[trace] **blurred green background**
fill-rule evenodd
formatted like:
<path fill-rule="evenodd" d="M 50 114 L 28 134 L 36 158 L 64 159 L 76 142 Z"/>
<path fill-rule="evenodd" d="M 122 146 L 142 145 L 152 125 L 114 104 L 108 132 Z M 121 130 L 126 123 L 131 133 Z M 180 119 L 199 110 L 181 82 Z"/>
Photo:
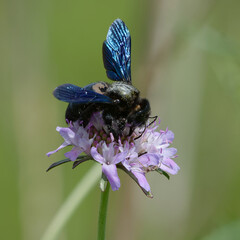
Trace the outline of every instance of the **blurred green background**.
<path fill-rule="evenodd" d="M 177 176 L 172 176 L 170 181 L 156 174 L 147 175 L 155 198 L 148 199 L 130 178 L 120 172 L 121 186 L 119 191 L 110 193 L 110 201 L 107 226 L 107 239 L 117 240 L 174 239 L 240 239 L 240 146 L 240 33 L 239 29 L 240 17 L 239 12 L 240 2 L 236 0 L 195 0 L 170 0 L 151 1 L 137 0 L 105 1 L 9 0 L 0 0 L 0 93 L 1 103 L 0 134 L 1 138 L 0 211 L 1 239 L 21 239 L 28 240 L 39 239 L 66 198 L 92 164 L 86 163 L 74 170 L 68 165 L 62 166 L 46 174 L 45 169 L 52 163 L 63 158 L 64 150 L 47 159 L 45 153 L 54 149 L 63 141 L 55 130 L 56 126 L 64 126 L 64 112 L 67 105 L 53 98 L 52 92 L 55 87 L 64 83 L 71 83 L 82 86 L 95 81 L 107 80 L 102 62 L 101 47 L 109 26 L 117 18 L 124 20 L 130 30 L 132 38 L 132 66 L 133 84 L 141 90 L 142 96 L 147 96 L 152 104 L 152 115 L 160 115 L 162 129 L 169 127 L 175 134 L 174 147 L 178 148 L 179 156 L 176 160 L 181 169 Z M 100 190 L 96 185 L 84 202 L 78 208 L 57 239 L 65 240 L 96 239 Z"/>

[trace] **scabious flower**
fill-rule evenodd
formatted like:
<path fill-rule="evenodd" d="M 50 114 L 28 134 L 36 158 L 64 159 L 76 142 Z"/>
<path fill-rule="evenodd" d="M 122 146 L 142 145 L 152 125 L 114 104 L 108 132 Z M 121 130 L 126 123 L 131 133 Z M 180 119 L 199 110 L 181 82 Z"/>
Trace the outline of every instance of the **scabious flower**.
<path fill-rule="evenodd" d="M 150 186 L 146 178 L 146 174 L 152 171 L 156 171 L 168 177 L 169 179 L 168 173 L 173 175 L 178 173 L 180 167 L 172 160 L 178 156 L 176 156 L 177 150 L 171 147 L 170 146 L 174 138 L 174 133 L 167 128 L 165 131 L 159 130 L 156 121 L 152 124 L 150 122 L 146 124 L 146 127 L 136 129 L 129 137 L 127 125 L 123 131 L 123 135 L 117 139 L 115 139 L 111 132 L 109 132 L 104 123 L 101 111 L 93 114 L 87 126 L 83 126 L 82 122 L 78 121 L 74 122 L 70 122 L 66 128 L 57 127 L 57 130 L 63 138 L 64 140 L 63 144 L 55 150 L 46 154 L 49 156 L 63 148 L 69 146 L 73 148 L 64 155 L 68 158 L 51 165 L 48 170 L 63 163 L 73 161 L 73 169 L 81 162 L 91 159 L 101 164 L 103 173 L 109 182 L 113 191 L 118 190 L 120 186 L 120 180 L 118 174 L 117 169 L 122 169 L 136 182 L 147 196 L 152 197 Z M 83 153 L 86 155 L 79 155 Z"/>

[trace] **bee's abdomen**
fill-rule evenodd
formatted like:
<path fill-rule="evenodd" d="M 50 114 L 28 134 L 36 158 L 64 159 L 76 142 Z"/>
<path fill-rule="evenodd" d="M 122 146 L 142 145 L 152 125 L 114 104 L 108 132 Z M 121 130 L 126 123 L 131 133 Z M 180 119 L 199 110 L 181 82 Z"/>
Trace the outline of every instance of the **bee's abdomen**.
<path fill-rule="evenodd" d="M 73 103 L 69 103 L 69 104 L 66 110 L 65 115 L 65 119 L 69 121 L 73 121 L 71 122 L 77 121 L 80 117 L 80 112 L 79 110 L 80 104 Z"/>

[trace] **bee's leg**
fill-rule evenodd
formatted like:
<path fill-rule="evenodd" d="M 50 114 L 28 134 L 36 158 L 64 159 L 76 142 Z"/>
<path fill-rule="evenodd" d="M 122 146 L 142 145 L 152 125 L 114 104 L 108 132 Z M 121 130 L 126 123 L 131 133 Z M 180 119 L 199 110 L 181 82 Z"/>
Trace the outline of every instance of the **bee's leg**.
<path fill-rule="evenodd" d="M 105 128 L 108 133 L 112 133 L 114 137 L 115 138 L 119 137 L 118 136 L 116 129 L 114 126 L 116 122 L 115 119 L 112 114 L 106 111 L 104 111 L 103 114 L 103 119 L 105 124 Z"/>
<path fill-rule="evenodd" d="M 115 139 L 118 139 L 122 134 L 122 130 L 125 125 L 126 121 L 123 124 L 122 119 L 123 118 L 119 118 L 118 113 L 116 113 L 114 108 L 108 108 L 103 111 L 103 118 L 105 125 L 105 127 L 108 132 L 108 133 L 112 133 Z"/>

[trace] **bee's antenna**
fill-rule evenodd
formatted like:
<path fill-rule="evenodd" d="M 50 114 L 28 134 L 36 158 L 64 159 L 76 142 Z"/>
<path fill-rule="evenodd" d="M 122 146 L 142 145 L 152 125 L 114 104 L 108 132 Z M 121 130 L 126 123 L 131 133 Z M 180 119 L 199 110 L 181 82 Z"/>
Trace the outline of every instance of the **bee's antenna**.
<path fill-rule="evenodd" d="M 140 134 L 140 135 L 133 139 L 135 140 L 139 139 L 143 134 L 145 131 L 147 127 L 145 123 L 144 129 Z"/>
<path fill-rule="evenodd" d="M 157 120 L 158 116 L 153 116 L 155 117 L 148 117 L 153 119 L 155 119 L 146 126 L 149 127 L 150 126 Z"/>

